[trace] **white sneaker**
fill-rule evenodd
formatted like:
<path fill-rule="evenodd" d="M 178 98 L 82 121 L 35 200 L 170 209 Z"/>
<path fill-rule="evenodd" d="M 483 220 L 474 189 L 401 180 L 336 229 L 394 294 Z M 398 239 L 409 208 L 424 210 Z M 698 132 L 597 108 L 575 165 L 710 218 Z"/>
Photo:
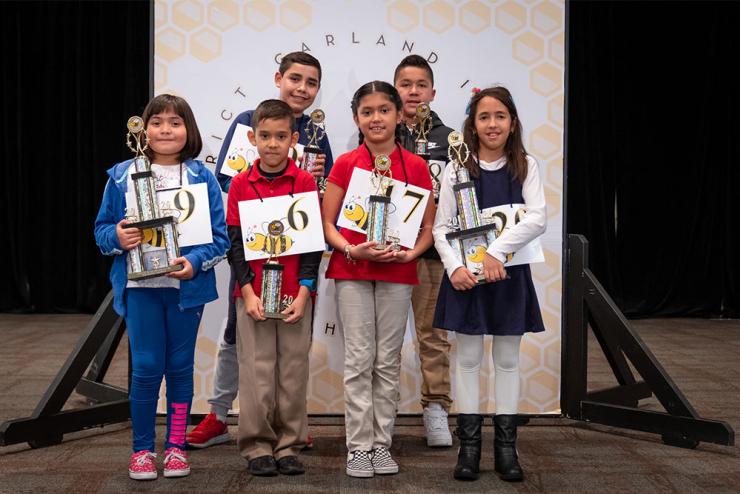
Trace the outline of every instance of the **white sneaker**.
<path fill-rule="evenodd" d="M 430 447 L 448 447 L 452 446 L 452 437 L 449 429 L 448 420 L 448 412 L 438 403 L 430 403 L 423 411 L 423 419 L 426 433 L 427 445 Z"/>

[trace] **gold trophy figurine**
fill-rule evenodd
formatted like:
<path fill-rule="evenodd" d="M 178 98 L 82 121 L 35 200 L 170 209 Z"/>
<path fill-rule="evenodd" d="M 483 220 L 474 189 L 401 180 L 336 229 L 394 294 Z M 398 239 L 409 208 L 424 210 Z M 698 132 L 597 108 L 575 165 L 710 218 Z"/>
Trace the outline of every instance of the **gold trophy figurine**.
<path fill-rule="evenodd" d="M 325 112 L 320 109 L 316 109 L 311 112 L 310 117 L 304 129 L 309 140 L 308 144 L 304 147 L 301 168 L 311 173 L 315 162 L 318 157 L 318 155 L 322 153 L 321 149 L 318 145 L 325 136 Z"/>
<path fill-rule="evenodd" d="M 426 161 L 428 161 L 430 156 L 428 149 L 428 143 L 427 136 L 430 131 L 432 126 L 431 111 L 429 104 L 425 103 L 421 103 L 417 106 L 416 111 L 415 122 L 418 129 L 418 134 L 415 143 L 415 153 Z"/>

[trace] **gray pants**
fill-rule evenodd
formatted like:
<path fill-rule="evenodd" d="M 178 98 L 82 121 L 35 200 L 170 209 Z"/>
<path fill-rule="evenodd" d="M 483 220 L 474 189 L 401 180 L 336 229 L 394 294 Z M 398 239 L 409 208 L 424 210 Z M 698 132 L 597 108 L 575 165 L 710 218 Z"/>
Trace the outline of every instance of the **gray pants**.
<path fill-rule="evenodd" d="M 213 384 L 213 396 L 207 401 L 211 406 L 211 411 L 220 416 L 227 416 L 237 395 L 239 382 L 239 364 L 237 358 L 237 349 L 236 344 L 229 344 L 222 340 L 220 344 Z"/>
<path fill-rule="evenodd" d="M 338 307 L 344 334 L 345 349 L 344 370 L 344 386 L 346 443 L 349 451 L 374 449 L 381 446 L 390 448 L 398 400 L 401 363 L 401 352 L 410 306 L 412 286 L 404 284 L 368 281 L 336 280 Z"/>

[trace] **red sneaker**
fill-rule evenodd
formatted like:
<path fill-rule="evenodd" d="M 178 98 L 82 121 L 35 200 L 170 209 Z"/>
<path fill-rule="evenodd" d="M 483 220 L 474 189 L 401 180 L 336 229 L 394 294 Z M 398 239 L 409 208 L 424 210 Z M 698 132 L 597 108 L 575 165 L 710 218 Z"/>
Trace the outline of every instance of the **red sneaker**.
<path fill-rule="evenodd" d="M 129 478 L 136 480 L 153 480 L 157 478 L 157 470 L 154 461 L 157 455 L 147 450 L 142 450 L 131 455 L 129 470 Z"/>
<path fill-rule="evenodd" d="M 207 416 L 202 422 L 186 435 L 186 441 L 189 446 L 193 448 L 204 448 L 223 443 L 229 442 L 232 438 L 228 432 L 227 424 L 217 419 L 215 413 L 211 412 Z"/>
<path fill-rule="evenodd" d="M 312 450 L 314 446 L 313 441 L 313 436 L 310 434 L 307 435 L 306 443 L 303 449 L 306 450 Z"/>
<path fill-rule="evenodd" d="M 176 447 L 168 448 L 165 453 L 164 470 L 163 474 L 165 478 L 182 477 L 190 475 L 190 468 L 186 453 L 181 449 Z"/>

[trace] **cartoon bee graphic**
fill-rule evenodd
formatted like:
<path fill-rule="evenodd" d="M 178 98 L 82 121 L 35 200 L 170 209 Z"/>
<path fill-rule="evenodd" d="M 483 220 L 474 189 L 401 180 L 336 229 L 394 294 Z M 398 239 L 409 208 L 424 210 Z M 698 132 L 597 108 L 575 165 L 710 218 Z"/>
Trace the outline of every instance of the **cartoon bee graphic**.
<path fill-rule="evenodd" d="M 485 245 L 479 245 L 473 245 L 469 247 L 466 251 L 466 258 L 470 261 L 478 264 L 482 263 L 485 256 L 487 250 Z"/>
<path fill-rule="evenodd" d="M 245 237 L 245 247 L 252 251 L 259 252 L 263 252 L 269 255 L 280 256 L 291 248 L 293 244 L 293 240 L 289 236 L 282 234 L 276 237 L 270 236 L 249 229 Z"/>
<path fill-rule="evenodd" d="M 248 168 L 248 163 L 245 157 L 237 152 L 234 151 L 227 156 L 226 161 L 227 166 L 234 170 L 238 173 Z"/>
<path fill-rule="evenodd" d="M 354 200 L 352 200 L 345 205 L 343 209 L 343 214 L 348 220 L 353 221 L 361 230 L 366 230 L 367 226 L 369 213 L 363 206 Z"/>

